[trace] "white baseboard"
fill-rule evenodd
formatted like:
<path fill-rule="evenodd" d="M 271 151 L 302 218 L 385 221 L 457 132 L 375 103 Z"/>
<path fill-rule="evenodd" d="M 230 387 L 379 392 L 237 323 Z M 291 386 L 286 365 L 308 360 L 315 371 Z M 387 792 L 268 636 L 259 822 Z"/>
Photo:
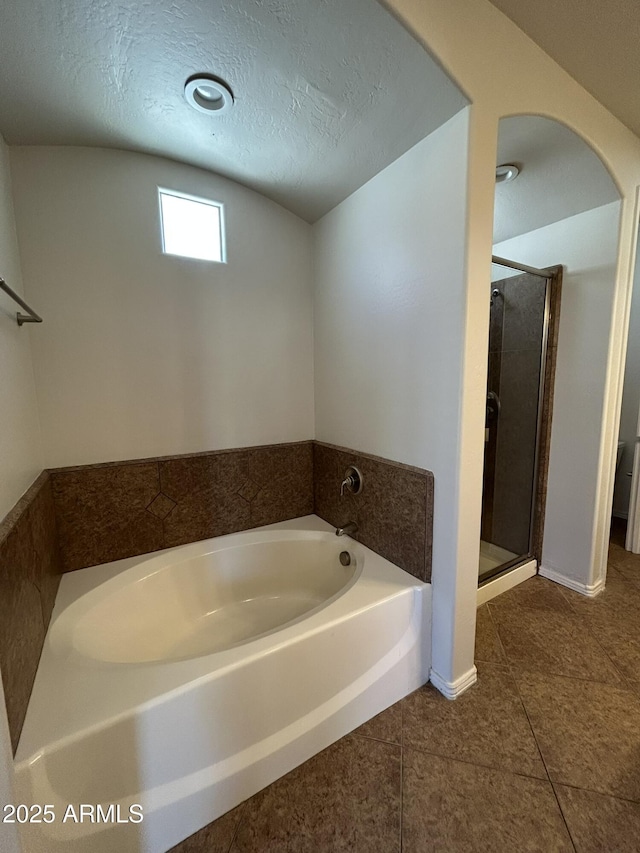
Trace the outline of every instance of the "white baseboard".
<path fill-rule="evenodd" d="M 556 570 L 541 566 L 538 572 L 541 576 L 591 598 L 595 597 L 605 589 L 605 580 L 601 579 L 593 584 L 586 584 L 564 576 Z"/>
<path fill-rule="evenodd" d="M 474 665 L 469 671 L 452 682 L 446 680 L 433 669 L 430 672 L 430 680 L 434 687 L 448 699 L 453 700 L 457 698 L 477 681 L 477 671 Z"/>
<path fill-rule="evenodd" d="M 488 581 L 478 588 L 477 597 L 477 605 L 478 607 L 500 594 L 534 576 L 537 571 L 537 563 L 534 558 L 523 565 L 508 571 L 492 580 Z"/>

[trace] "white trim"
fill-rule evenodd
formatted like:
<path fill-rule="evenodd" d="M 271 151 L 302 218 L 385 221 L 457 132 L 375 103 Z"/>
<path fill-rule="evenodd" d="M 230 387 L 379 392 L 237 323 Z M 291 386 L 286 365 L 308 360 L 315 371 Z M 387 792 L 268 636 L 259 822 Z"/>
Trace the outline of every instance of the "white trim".
<path fill-rule="evenodd" d="M 536 575 L 537 571 L 537 561 L 533 559 L 523 565 L 515 568 L 493 579 L 488 581 L 479 587 L 477 593 L 477 607 L 530 578 Z"/>
<path fill-rule="evenodd" d="M 605 579 L 600 579 L 592 584 L 585 584 L 579 581 L 564 576 L 555 570 L 542 566 L 539 570 L 540 577 L 541 576 L 591 598 L 595 597 L 605 589 Z"/>
<path fill-rule="evenodd" d="M 434 687 L 449 700 L 454 700 L 474 684 L 477 680 L 477 670 L 475 665 L 463 675 L 451 682 L 447 681 L 434 670 L 430 670 L 430 680 Z"/>

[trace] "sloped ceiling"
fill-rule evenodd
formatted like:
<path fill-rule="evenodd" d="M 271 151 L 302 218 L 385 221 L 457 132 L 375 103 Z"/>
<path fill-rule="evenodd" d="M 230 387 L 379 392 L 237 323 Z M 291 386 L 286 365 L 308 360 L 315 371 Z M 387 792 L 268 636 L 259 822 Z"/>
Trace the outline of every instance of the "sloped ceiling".
<path fill-rule="evenodd" d="M 310 222 L 318 218 L 465 106 L 465 98 L 428 54 L 376 0 L 183 0 L 169 4 L 146 0 L 6 0 L 0 13 L 0 131 L 9 144 L 110 146 L 159 154 L 217 172 L 253 187 Z M 186 104 L 182 93 L 186 78 L 200 71 L 218 75 L 229 84 L 237 100 L 231 112 L 216 118 L 198 113 Z"/>

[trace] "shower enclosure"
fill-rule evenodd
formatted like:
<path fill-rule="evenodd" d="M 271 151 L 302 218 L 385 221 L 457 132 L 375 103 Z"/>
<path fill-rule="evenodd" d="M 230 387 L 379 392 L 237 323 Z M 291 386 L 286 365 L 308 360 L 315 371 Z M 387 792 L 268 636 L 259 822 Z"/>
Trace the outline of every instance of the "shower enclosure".
<path fill-rule="evenodd" d="M 540 559 L 550 424 L 552 404 L 552 375 L 554 366 L 557 323 L 550 324 L 559 311 L 560 268 L 542 270 L 494 257 L 492 270 L 484 467 L 482 517 L 479 570 L 479 584 L 483 583 L 533 558 Z"/>

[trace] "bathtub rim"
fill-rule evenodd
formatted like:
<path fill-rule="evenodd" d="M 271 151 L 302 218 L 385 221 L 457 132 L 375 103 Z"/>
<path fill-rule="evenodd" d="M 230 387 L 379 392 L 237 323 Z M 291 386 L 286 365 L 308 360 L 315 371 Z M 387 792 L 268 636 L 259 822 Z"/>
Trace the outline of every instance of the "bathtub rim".
<path fill-rule="evenodd" d="M 70 601 L 58 611 L 56 603 L 45 641 L 53 654 L 61 656 L 79 666 L 152 667 L 184 664 L 188 660 L 205 657 L 211 658 L 241 646 L 245 647 L 257 641 L 296 625 L 326 608 L 351 589 L 361 576 L 367 557 L 364 546 L 349 537 L 344 549 L 354 553 L 356 565 L 347 581 L 331 595 L 303 613 L 274 627 L 219 649 L 181 658 L 160 658 L 151 660 L 115 661 L 92 656 L 81 651 L 74 642 L 73 629 L 99 602 L 125 588 L 195 558 L 209 556 L 249 545 L 283 542 L 330 542 L 329 531 L 304 528 L 289 529 L 270 525 L 187 544 L 147 555 L 140 555 L 132 565 L 123 569 Z M 174 555 L 181 558 L 174 561 L 170 559 Z"/>

